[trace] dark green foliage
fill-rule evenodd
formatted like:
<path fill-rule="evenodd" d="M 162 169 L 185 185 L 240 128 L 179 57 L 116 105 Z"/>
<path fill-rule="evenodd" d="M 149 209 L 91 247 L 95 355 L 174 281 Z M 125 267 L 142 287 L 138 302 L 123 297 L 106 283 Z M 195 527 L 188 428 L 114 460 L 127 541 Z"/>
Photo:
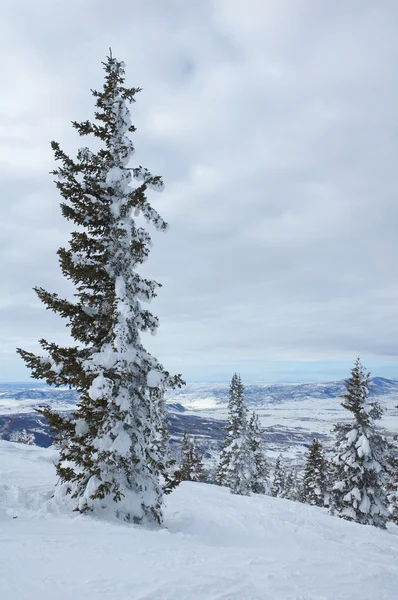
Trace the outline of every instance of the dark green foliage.
<path fill-rule="evenodd" d="M 325 506 L 327 493 L 327 465 L 324 456 L 324 451 L 322 445 L 318 439 L 314 439 L 309 449 L 306 462 L 303 482 L 302 501 L 309 504 L 319 506 Z"/>
<path fill-rule="evenodd" d="M 182 446 L 182 463 L 179 471 L 180 481 L 194 481 L 198 482 L 205 481 L 206 477 L 202 456 L 200 454 L 195 441 L 191 439 L 185 431 Z"/>

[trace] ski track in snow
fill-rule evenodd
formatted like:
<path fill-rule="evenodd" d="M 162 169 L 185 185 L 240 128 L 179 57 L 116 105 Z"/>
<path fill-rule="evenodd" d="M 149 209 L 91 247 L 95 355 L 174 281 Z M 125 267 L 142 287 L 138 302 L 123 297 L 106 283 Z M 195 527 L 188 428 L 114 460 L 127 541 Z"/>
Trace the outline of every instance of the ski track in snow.
<path fill-rule="evenodd" d="M 394 600 L 398 595 L 398 528 L 391 526 L 387 532 L 330 517 L 324 510 L 265 496 L 239 497 L 231 495 L 226 489 L 204 484 L 184 483 L 166 499 L 165 530 L 153 530 L 62 512 L 47 505 L 55 479 L 53 463 L 56 458 L 55 449 L 44 449 L 1 441 L 0 446 L 0 598 L 6 600 L 191 600 Z"/>

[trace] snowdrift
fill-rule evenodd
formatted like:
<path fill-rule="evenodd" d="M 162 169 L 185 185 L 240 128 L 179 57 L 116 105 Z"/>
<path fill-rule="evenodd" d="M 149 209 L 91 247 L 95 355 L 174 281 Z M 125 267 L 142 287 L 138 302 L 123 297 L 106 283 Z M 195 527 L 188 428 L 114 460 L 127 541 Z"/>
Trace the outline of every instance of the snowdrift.
<path fill-rule="evenodd" d="M 393 600 L 398 597 L 398 528 L 391 526 L 387 532 L 330 517 L 324 510 L 288 501 L 261 496 L 233 497 L 226 489 L 204 484 L 184 483 L 168 497 L 165 512 L 165 530 L 152 531 L 129 525 L 99 521 L 91 517 L 56 511 L 47 503 L 56 477 L 53 463 L 56 457 L 55 451 L 0 441 L 0 598 L 10 600 L 225 600 Z"/>

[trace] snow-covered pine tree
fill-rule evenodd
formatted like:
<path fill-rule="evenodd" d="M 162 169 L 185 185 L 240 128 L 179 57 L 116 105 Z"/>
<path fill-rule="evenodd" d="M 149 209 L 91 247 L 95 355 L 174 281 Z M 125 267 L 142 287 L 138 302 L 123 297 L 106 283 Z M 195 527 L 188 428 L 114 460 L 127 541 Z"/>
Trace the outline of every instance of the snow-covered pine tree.
<path fill-rule="evenodd" d="M 181 447 L 181 452 L 182 456 L 181 467 L 179 471 L 181 480 L 190 480 L 191 473 L 192 469 L 192 444 L 187 432 L 184 432 L 183 440 Z"/>
<path fill-rule="evenodd" d="M 280 454 L 276 460 L 273 476 L 273 479 L 271 489 L 271 496 L 276 497 L 284 497 L 285 481 L 285 477 L 286 477 L 284 469 L 282 465 L 282 458 Z"/>
<path fill-rule="evenodd" d="M 159 284 L 140 275 L 139 268 L 147 258 L 151 247 L 151 236 L 133 217 L 140 217 L 163 232 L 168 226 L 147 200 L 147 188 L 162 189 L 161 176 L 153 176 L 145 167 L 129 168 L 134 149 L 128 134 L 134 132 L 128 106 L 141 89 L 124 87 L 125 71 L 124 64 L 110 55 L 104 63 L 105 79 L 103 90 L 92 92 L 96 102 L 95 121 L 72 122 L 80 136 L 94 135 L 100 148 L 95 152 L 86 147 L 79 149 L 76 159 L 70 158 L 55 141 L 51 143 L 56 159 L 61 165 L 54 171 L 57 187 L 63 199 L 61 206 L 63 216 L 78 227 L 72 234 L 69 247 L 58 250 L 62 273 L 76 286 L 75 301 L 64 299 L 39 287 L 34 289 L 45 306 L 67 320 L 75 345 L 66 348 L 42 339 L 40 343 L 46 356 L 40 356 L 18 349 L 35 378 L 46 380 L 49 385 L 74 387 L 80 394 L 79 405 L 70 420 L 43 406 L 41 412 L 48 420 L 60 447 L 60 459 L 56 468 L 61 483 L 55 494 L 70 493 L 77 511 L 109 511 L 127 522 L 162 522 L 162 491 L 159 477 L 165 469 L 163 451 L 164 408 L 163 395 L 166 387 L 181 386 L 181 376 L 171 377 L 159 362 L 144 349 L 140 339 L 140 332 L 156 332 L 159 320 L 141 305 L 154 299 Z M 131 186 L 132 176 L 139 182 L 137 187 Z"/>
<path fill-rule="evenodd" d="M 161 480 L 163 493 L 167 495 L 171 493 L 180 483 L 179 472 L 176 468 L 177 461 L 172 454 L 170 444 L 170 438 L 166 422 L 165 420 L 161 434 L 162 440 L 163 470 Z"/>
<path fill-rule="evenodd" d="M 206 477 L 202 456 L 200 455 L 199 450 L 194 440 L 190 438 L 187 432 L 184 433 L 182 448 L 182 463 L 179 472 L 180 481 L 197 481 L 195 482 L 205 481 Z"/>
<path fill-rule="evenodd" d="M 217 484 L 228 486 L 233 494 L 246 495 L 250 495 L 252 472 L 252 458 L 248 435 L 247 412 L 244 399 L 244 387 L 240 377 L 235 373 L 232 378 L 229 391 L 227 435 L 220 456 L 219 464 L 217 470 Z"/>
<path fill-rule="evenodd" d="M 290 493 L 286 497 L 290 499 L 295 501 L 302 502 L 302 491 L 303 487 L 302 480 L 302 474 L 296 464 L 291 471 L 293 480 Z"/>
<path fill-rule="evenodd" d="M 297 467 L 293 467 L 286 472 L 283 485 L 283 490 L 281 494 L 283 498 L 295 501 L 301 501 L 302 495 L 302 485 L 300 480 L 298 476 L 298 472 Z"/>
<path fill-rule="evenodd" d="M 295 480 L 293 471 L 289 469 L 286 473 L 284 480 L 283 492 L 280 496 L 287 499 L 295 500 Z"/>
<path fill-rule="evenodd" d="M 388 452 L 388 444 L 386 439 L 376 430 L 375 421 L 381 418 L 382 412 L 380 405 L 376 402 L 370 402 L 370 374 L 366 372 L 358 357 L 351 372 L 351 376 L 346 382 L 347 392 L 342 395 L 343 401 L 342 406 L 351 413 L 353 418 L 350 422 L 337 424 L 334 429 L 336 440 L 332 463 L 333 467 L 332 512 L 345 519 L 385 529 L 388 515 L 388 506 L 386 485 L 388 480 L 388 470 L 387 466 Z"/>
<path fill-rule="evenodd" d="M 269 472 L 267 461 L 264 449 L 261 426 L 259 420 L 258 415 L 253 411 L 252 415 L 248 424 L 248 429 L 249 445 L 252 456 L 252 468 L 251 491 L 258 494 L 266 494 L 269 490 L 268 476 Z"/>
<path fill-rule="evenodd" d="M 197 444 L 196 440 L 192 440 L 192 481 L 203 482 L 207 480 L 207 475 L 203 460 L 203 457 L 201 453 Z"/>
<path fill-rule="evenodd" d="M 390 444 L 390 451 L 388 461 L 389 479 L 387 485 L 387 499 L 389 504 L 388 508 L 389 514 L 389 519 L 396 524 L 398 524 L 398 451 L 396 445 Z"/>
<path fill-rule="evenodd" d="M 302 497 L 302 501 L 311 505 L 320 506 L 325 506 L 327 493 L 327 481 L 328 477 L 326 460 L 325 460 L 323 447 L 318 439 L 314 439 L 309 449 L 306 462 L 304 473 Z"/>
<path fill-rule="evenodd" d="M 33 433 L 28 433 L 26 429 L 21 429 L 23 430 L 13 432 L 11 436 L 10 437 L 10 441 L 21 443 L 29 445 L 35 445 L 36 443 L 35 437 Z"/>

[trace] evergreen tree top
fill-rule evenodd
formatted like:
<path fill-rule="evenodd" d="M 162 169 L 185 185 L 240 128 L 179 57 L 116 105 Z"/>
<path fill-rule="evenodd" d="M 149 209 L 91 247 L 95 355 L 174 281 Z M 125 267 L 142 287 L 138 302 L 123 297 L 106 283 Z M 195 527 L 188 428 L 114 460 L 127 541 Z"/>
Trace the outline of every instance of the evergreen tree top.
<path fill-rule="evenodd" d="M 345 381 L 346 391 L 341 397 L 343 398 L 342 406 L 353 414 L 359 424 L 366 426 L 370 424 L 371 419 L 380 419 L 382 412 L 380 405 L 376 402 L 369 402 L 371 384 L 370 379 L 370 373 L 366 371 L 358 356 L 351 371 L 351 377 Z"/>
<path fill-rule="evenodd" d="M 229 400 L 228 404 L 229 420 L 226 429 L 235 436 L 243 432 L 247 425 L 246 417 L 247 411 L 244 400 L 244 386 L 240 376 L 236 373 L 232 376 L 229 392 Z"/>
<path fill-rule="evenodd" d="M 323 451 L 323 447 L 321 443 L 318 438 L 314 438 L 309 448 L 309 452 L 317 453 Z"/>
<path fill-rule="evenodd" d="M 128 88 L 123 86 L 125 79 L 125 66 L 124 62 L 118 61 L 113 57 L 111 51 L 106 62 L 102 62 L 106 74 L 104 79 L 103 92 L 92 90 L 92 94 L 96 99 L 96 106 L 98 110 L 95 113 L 95 119 L 103 123 L 104 125 L 96 125 L 87 120 L 81 123 L 74 121 L 72 123 L 75 128 L 79 131 L 80 135 L 86 135 L 93 133 L 105 142 L 107 148 L 112 149 L 112 135 L 117 135 L 117 124 L 113 108 L 113 102 L 120 101 L 135 102 L 134 95 L 143 90 L 134 87 Z M 137 129 L 130 124 L 128 124 L 127 132 L 133 132 Z"/>
<path fill-rule="evenodd" d="M 124 63 L 116 60 L 110 53 L 103 65 L 106 72 L 102 91 L 92 90 L 96 106 L 94 121 L 71 122 L 81 136 L 92 135 L 100 140 L 102 147 L 95 152 L 86 147 L 79 150 L 75 159 L 70 158 L 60 147 L 59 142 L 52 142 L 57 167 L 52 173 L 57 177 L 56 185 L 63 199 L 61 206 L 63 216 L 77 225 L 79 230 L 72 232 L 69 247 L 59 249 L 58 254 L 63 275 L 72 281 L 76 289 L 75 302 L 62 298 L 39 287 L 34 289 L 45 306 L 68 320 L 72 337 L 84 347 L 61 348 L 44 340 L 40 342 L 50 360 L 44 357 L 35 359 L 32 354 L 21 351 L 23 357 L 33 369 L 33 376 L 46 379 L 49 384 L 72 386 L 86 391 L 92 377 L 87 378 L 78 363 L 92 355 L 89 348 L 95 348 L 96 353 L 107 344 L 111 344 L 119 357 L 122 350 L 126 360 L 133 364 L 143 356 L 146 371 L 163 369 L 139 344 L 138 331 L 156 332 L 159 320 L 140 304 L 156 297 L 160 283 L 141 276 L 136 268 L 148 258 L 152 242 L 148 231 L 138 225 L 134 218 L 141 215 L 158 229 L 165 230 L 167 225 L 148 200 L 146 193 L 148 188 L 160 189 L 164 186 L 161 177 L 153 175 L 144 167 L 131 168 L 127 165 L 135 150 L 128 134 L 136 130 L 131 124 L 128 104 L 135 101 L 135 95 L 141 89 L 124 87 L 125 72 Z M 120 328 L 115 319 L 128 321 L 129 335 L 135 351 L 130 351 L 119 334 Z M 183 380 L 168 378 L 168 385 L 181 385 Z M 131 185 L 132 176 L 139 182 L 136 188 Z"/>

